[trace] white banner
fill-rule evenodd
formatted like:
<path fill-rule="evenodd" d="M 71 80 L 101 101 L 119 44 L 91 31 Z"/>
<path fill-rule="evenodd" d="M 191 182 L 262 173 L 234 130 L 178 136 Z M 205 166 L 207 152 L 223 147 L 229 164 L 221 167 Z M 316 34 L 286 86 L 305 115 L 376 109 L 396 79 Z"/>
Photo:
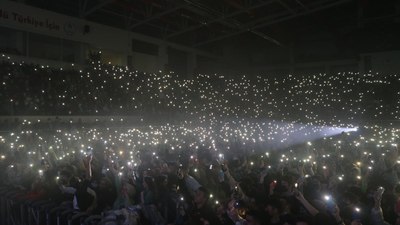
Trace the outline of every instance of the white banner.
<path fill-rule="evenodd" d="M 42 33 L 46 33 L 51 35 L 62 36 L 66 36 L 83 35 L 83 26 L 73 19 L 59 14 L 44 10 L 39 9 L 21 4 L 8 1 L 0 1 L 0 24 L 7 27 L 20 29 L 30 31 Z"/>

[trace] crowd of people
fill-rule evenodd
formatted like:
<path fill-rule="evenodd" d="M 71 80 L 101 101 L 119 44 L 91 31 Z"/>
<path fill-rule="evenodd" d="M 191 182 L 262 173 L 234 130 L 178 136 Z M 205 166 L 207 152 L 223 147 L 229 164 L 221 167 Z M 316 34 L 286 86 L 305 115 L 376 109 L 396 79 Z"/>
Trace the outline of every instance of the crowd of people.
<path fill-rule="evenodd" d="M 184 119 L 167 124 L 130 126 L 122 121 L 111 121 L 107 124 L 59 123 L 26 120 L 13 123 L 0 133 L 0 171 L 1 186 L 21 191 L 15 197 L 19 202 L 47 200 L 69 212 L 61 215 L 61 224 L 74 215 L 84 213 L 87 218 L 98 215 L 103 224 L 138 224 L 161 225 L 173 224 L 226 225 L 315 225 L 324 224 L 369 225 L 400 224 L 400 193 L 399 182 L 400 162 L 398 149 L 400 130 L 395 123 L 400 117 L 400 77 L 393 75 L 347 73 L 332 75 L 322 74 L 268 78 L 260 77 L 240 79 L 201 75 L 192 80 L 181 79 L 173 73 L 146 74 L 124 68 L 94 63 L 84 70 L 64 70 L 7 61 L 0 64 L 2 88 L 0 100 L 3 114 L 22 115 L 129 115 L 166 113 L 184 115 Z"/>
<path fill-rule="evenodd" d="M 71 215 L 84 212 L 88 215 L 100 215 L 104 218 L 119 218 L 121 223 L 130 224 L 313 224 L 398 224 L 399 164 L 397 146 L 400 130 L 377 127 L 363 127 L 356 131 L 342 133 L 288 146 L 272 146 L 260 141 L 253 142 L 239 139 L 223 142 L 201 139 L 207 132 L 175 126 L 125 130 L 108 128 L 87 130 L 77 129 L 71 131 L 58 129 L 54 132 L 47 131 L 33 131 L 21 125 L 20 130 L 1 137 L 1 177 L 4 185 L 21 190 L 23 194 L 18 196 L 19 200 L 50 200 L 59 205 L 70 201 Z"/>
<path fill-rule="evenodd" d="M 398 88 L 400 83 L 398 74 L 362 74 L 350 72 L 335 74 L 303 74 L 274 77 L 263 76 L 251 77 L 242 76 L 233 78 L 215 75 L 199 75 L 192 79 L 185 79 L 176 74 L 160 72 L 153 74 L 139 72 L 126 67 L 119 67 L 92 61 L 83 69 L 67 69 L 13 62 L 3 55 L 3 60 L 0 64 L 0 82 L 1 86 L 0 111 L 1 115 L 126 115 L 172 113 L 194 116 L 200 120 L 235 118 L 267 118 L 291 121 L 340 124 L 344 122 L 375 120 L 395 120 L 400 118 L 400 92 Z"/>

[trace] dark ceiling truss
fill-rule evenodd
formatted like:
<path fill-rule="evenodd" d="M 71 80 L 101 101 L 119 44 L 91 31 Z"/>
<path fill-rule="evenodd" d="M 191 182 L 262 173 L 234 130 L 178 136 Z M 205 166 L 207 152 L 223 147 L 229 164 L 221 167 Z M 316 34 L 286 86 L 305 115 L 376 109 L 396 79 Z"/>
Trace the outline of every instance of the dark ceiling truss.
<path fill-rule="evenodd" d="M 81 3 L 80 9 L 80 13 L 79 13 L 82 18 L 86 17 L 92 13 L 93 13 L 102 8 L 113 2 L 115 0 L 103 0 L 91 7 L 92 8 L 87 9 L 88 4 L 90 0 L 82 0 Z"/>
<path fill-rule="evenodd" d="M 234 29 L 238 29 L 242 28 L 242 24 L 235 20 L 229 19 L 231 17 L 262 6 L 273 3 L 273 0 L 263 1 L 261 3 L 254 6 L 245 7 L 227 15 L 210 8 L 199 1 L 191 0 L 175 1 L 179 3 L 170 7 L 163 11 L 153 14 L 153 9 L 151 2 L 153 1 L 146 2 L 143 12 L 142 12 L 145 18 L 139 19 L 134 18 L 133 14 L 140 14 L 137 12 L 124 15 L 127 13 L 119 13 L 112 10 L 106 6 L 114 2 L 117 2 L 121 0 L 102 0 L 98 1 L 92 0 L 80 0 L 79 11 L 79 15 L 84 18 L 98 11 L 106 12 L 110 14 L 124 17 L 125 25 L 127 29 L 131 30 L 142 25 L 145 25 L 158 28 L 168 38 L 191 31 L 214 22 L 218 22 L 228 28 Z M 196 15 L 200 15 L 204 19 L 195 18 L 198 25 L 189 24 L 184 17 L 179 25 L 173 24 L 168 24 L 170 21 L 166 21 L 164 25 L 157 25 L 150 23 L 158 19 L 161 19 L 169 14 L 172 14 L 181 9 L 185 9 L 193 13 L 190 17 L 196 17 Z M 181 28 L 179 31 L 171 33 L 171 27 L 175 27 Z M 248 6 L 251 1 L 245 1 Z M 265 34 L 261 35 L 265 37 Z"/>
<path fill-rule="evenodd" d="M 302 16 L 313 13 L 318 11 L 323 10 L 340 5 L 351 2 L 353 0 L 323 0 L 319 1 L 316 1 L 313 3 L 307 5 L 307 6 L 293 14 L 294 13 L 288 12 L 278 13 L 274 15 L 266 17 L 247 23 L 243 29 L 237 30 L 230 33 L 226 34 L 207 40 L 197 43 L 194 46 L 196 47 L 207 44 L 240 34 L 247 32 L 255 31 L 256 29 L 292 19 L 296 17 Z"/>
<path fill-rule="evenodd" d="M 174 33 L 169 34 L 166 38 L 168 39 L 185 33 L 196 30 L 200 28 L 204 27 L 213 23 L 222 21 L 225 19 L 238 15 L 247 11 L 252 10 L 265 6 L 269 4 L 271 4 L 276 1 L 274 0 L 267 0 L 269 1 L 264 1 L 258 4 L 244 8 L 240 10 L 227 14 L 223 14 L 218 17 L 216 17 L 213 19 L 206 21 L 195 26 L 190 27 L 186 29 L 181 30 Z"/>
<path fill-rule="evenodd" d="M 129 30 L 162 39 L 191 46 L 198 47 L 247 32 L 251 33 L 280 46 L 285 45 L 266 34 L 260 28 L 278 23 L 350 2 L 355 0 L 99 0 L 98 0 L 60 0 L 60 3 L 67 4 L 72 11 L 67 14 L 76 15 L 89 20 Z"/>
<path fill-rule="evenodd" d="M 226 17 L 224 14 L 205 5 L 199 2 L 195 2 L 192 0 L 185 0 L 185 1 L 190 3 L 189 7 L 188 9 L 193 12 L 202 15 L 208 19 L 206 20 L 214 20 L 214 18 L 220 18 L 218 22 L 223 25 L 234 30 L 238 30 L 245 29 L 245 24 L 237 20 L 230 17 Z M 259 31 L 256 32 L 250 31 L 252 33 L 276 44 L 281 46 L 282 44 L 278 41 Z M 205 26 L 208 22 L 202 22 Z M 267 4 L 271 1 L 266 1 Z"/>
<path fill-rule="evenodd" d="M 302 6 L 304 9 L 308 10 L 308 7 L 305 5 L 299 0 L 295 0 L 295 2 Z"/>
<path fill-rule="evenodd" d="M 125 25 L 120 28 L 127 29 L 133 23 L 137 23 L 141 21 L 143 21 L 142 20 L 134 18 L 133 15 L 135 13 L 129 13 L 127 12 L 124 14 L 107 9 L 103 8 L 98 10 L 100 12 L 117 17 L 123 20 Z M 175 32 L 167 26 L 163 26 L 155 24 L 146 24 L 150 27 L 155 28 L 161 31 L 162 30 L 169 32 Z"/>
<path fill-rule="evenodd" d="M 296 13 L 294 9 L 290 8 L 292 7 L 288 5 L 288 4 L 281 0 L 278 0 L 276 1 L 291 13 L 294 14 Z"/>
<path fill-rule="evenodd" d="M 251 6 L 250 0 L 246 0 L 244 6 L 241 6 L 241 9 L 228 14 L 219 11 L 205 5 L 197 0 L 190 0 L 174 1 L 176 4 L 168 7 L 162 11 L 153 14 L 152 6 L 146 3 L 142 13 L 144 18 L 135 20 L 132 14 L 120 13 L 112 11 L 106 6 L 114 2 L 119 2 L 122 0 L 101 0 L 97 1 L 93 0 L 80 0 L 79 15 L 84 18 L 98 11 L 100 11 L 115 15 L 115 16 L 124 17 L 127 25 L 127 29 L 131 30 L 140 26 L 146 25 L 159 28 L 166 37 L 168 39 L 173 37 L 202 27 L 217 22 L 230 29 L 229 31 L 235 30 L 243 28 L 243 24 L 240 22 L 230 18 L 232 17 L 256 8 L 270 4 L 275 1 L 271 0 L 260 1 L 262 3 Z M 168 20 L 164 21 L 164 25 L 156 25 L 151 22 L 155 22 L 170 14 L 175 14 L 179 9 L 184 9 L 193 14 L 185 18 L 181 18 L 180 24 L 171 24 Z M 196 17 L 194 22 L 199 24 L 190 24 L 186 21 L 192 17 Z M 177 31 L 171 32 L 172 27 L 181 28 Z M 262 37 L 266 37 L 266 35 L 259 32 L 255 35 L 261 35 Z M 180 18 L 185 16 L 177 14 Z M 154 1 L 149 0 L 150 3 Z"/>
<path fill-rule="evenodd" d="M 138 26 L 149 23 L 149 22 L 162 17 L 166 15 L 174 12 L 178 10 L 183 8 L 189 4 L 186 3 L 182 3 L 180 4 L 170 8 L 165 11 L 159 13 L 151 16 L 147 18 L 133 24 L 129 26 L 129 29 L 132 29 Z"/>

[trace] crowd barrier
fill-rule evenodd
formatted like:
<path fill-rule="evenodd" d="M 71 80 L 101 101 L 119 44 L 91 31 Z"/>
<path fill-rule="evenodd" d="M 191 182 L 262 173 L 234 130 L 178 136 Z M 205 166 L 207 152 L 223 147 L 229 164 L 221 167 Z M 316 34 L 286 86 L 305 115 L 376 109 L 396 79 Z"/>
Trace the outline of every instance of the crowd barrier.
<path fill-rule="evenodd" d="M 72 202 L 68 201 L 58 204 L 50 199 L 30 200 L 29 199 L 26 191 L 13 187 L 4 186 L 0 188 L 0 206 L 1 210 L 0 215 L 0 224 L 3 225 L 87 225 L 102 224 L 106 225 L 119 224 L 117 218 L 103 215 L 88 215 L 90 214 L 75 211 L 72 206 Z"/>
<path fill-rule="evenodd" d="M 29 197 L 29 193 L 19 187 L 11 186 L 0 186 L 0 225 L 162 225 L 164 224 L 160 216 L 155 216 L 158 212 L 152 204 L 143 208 L 138 205 L 118 210 L 111 210 L 104 212 L 100 215 L 95 215 L 77 211 L 73 207 L 73 202 L 69 201 L 58 203 L 50 199 L 41 199 L 31 200 Z"/>

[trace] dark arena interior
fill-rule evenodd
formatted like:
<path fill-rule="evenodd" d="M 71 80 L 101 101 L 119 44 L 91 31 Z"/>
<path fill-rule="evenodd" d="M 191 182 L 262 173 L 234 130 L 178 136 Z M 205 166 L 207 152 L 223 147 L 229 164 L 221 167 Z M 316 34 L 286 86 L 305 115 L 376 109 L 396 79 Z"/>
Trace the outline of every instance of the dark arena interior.
<path fill-rule="evenodd" d="M 0 0 L 0 225 L 344 225 L 400 225 L 400 74 L 400 0 Z"/>

